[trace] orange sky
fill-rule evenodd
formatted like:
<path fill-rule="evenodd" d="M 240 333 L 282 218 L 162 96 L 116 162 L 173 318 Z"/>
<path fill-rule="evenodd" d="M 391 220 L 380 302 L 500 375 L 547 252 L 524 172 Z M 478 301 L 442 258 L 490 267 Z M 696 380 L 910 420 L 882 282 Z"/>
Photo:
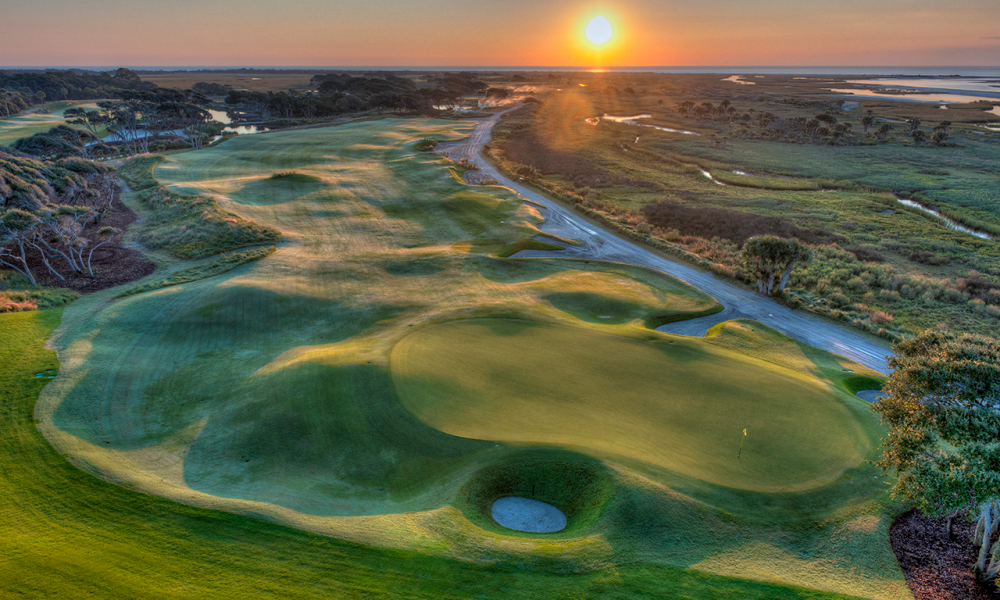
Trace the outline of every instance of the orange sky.
<path fill-rule="evenodd" d="M 1000 65 L 1000 31 L 996 28 L 997 0 L 954 0 L 947 2 L 923 0 L 753 0 L 703 0 L 697 1 L 631 0 L 616 2 L 507 0 L 503 3 L 457 3 L 452 0 L 161 0 L 155 3 L 138 0 L 6 0 L 0 21 L 0 64 L 7 66 L 212 66 L 216 65 L 377 66 L 596 66 L 747 65 Z M 599 51 L 582 36 L 588 20 L 600 13 L 612 20 L 617 36 Z"/>

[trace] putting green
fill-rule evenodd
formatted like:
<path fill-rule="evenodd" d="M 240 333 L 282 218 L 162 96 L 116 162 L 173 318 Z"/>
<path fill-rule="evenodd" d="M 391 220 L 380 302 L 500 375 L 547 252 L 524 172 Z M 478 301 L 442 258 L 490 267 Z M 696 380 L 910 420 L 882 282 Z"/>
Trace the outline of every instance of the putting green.
<path fill-rule="evenodd" d="M 826 485 L 863 461 L 870 444 L 864 430 L 828 387 L 782 368 L 753 362 L 701 342 L 654 335 L 608 335 L 581 328 L 513 320 L 481 319 L 433 325 L 407 336 L 394 349 L 391 360 L 393 378 L 402 404 L 422 422 L 456 436 L 529 444 L 548 444 L 620 456 L 649 463 L 718 485 L 762 492 L 800 491 Z M 744 429 L 748 431 L 741 458 L 736 459 Z"/>

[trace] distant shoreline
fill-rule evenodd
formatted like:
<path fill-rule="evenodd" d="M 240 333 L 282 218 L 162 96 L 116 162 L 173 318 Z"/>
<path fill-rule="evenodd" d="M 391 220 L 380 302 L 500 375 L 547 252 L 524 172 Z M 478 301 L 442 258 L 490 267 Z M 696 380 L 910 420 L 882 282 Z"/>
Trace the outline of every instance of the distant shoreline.
<path fill-rule="evenodd" d="M 1000 66 L 762 66 L 624 66 L 604 68 L 605 72 L 616 73 L 735 74 L 848 76 L 949 77 L 983 77 L 1000 78 Z M 187 72 L 284 72 L 351 71 L 391 71 L 395 72 L 418 71 L 535 72 L 588 72 L 593 69 L 586 67 L 546 66 L 357 66 L 130 66 L 125 67 L 139 73 L 180 71 Z M 13 71 L 73 70 L 104 71 L 117 68 L 121 65 L 107 66 L 0 66 L 0 70 Z"/>

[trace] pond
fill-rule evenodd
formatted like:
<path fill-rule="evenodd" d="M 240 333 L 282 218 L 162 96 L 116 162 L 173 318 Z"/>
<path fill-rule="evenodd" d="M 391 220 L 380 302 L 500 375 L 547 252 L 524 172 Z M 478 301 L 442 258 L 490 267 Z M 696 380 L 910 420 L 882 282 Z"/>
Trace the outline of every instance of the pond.
<path fill-rule="evenodd" d="M 601 117 L 594 117 L 584 120 L 589 124 L 596 125 L 602 120 L 625 124 L 633 126 L 646 127 L 662 131 L 687 135 L 699 136 L 702 134 L 695 132 L 641 123 L 638 122 L 639 119 L 648 119 L 654 116 L 650 114 L 644 114 L 632 116 L 614 116 L 606 114 Z"/>

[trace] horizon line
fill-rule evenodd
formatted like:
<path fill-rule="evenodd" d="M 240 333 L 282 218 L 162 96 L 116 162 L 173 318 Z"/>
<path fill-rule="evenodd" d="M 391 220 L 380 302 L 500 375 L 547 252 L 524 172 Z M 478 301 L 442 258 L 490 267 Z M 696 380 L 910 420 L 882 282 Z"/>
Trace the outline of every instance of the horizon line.
<path fill-rule="evenodd" d="M 546 65 L 350 65 L 209 65 L 124 65 L 119 63 L 98 65 L 0 65 L 0 69 L 21 70 L 52 69 L 78 69 L 85 70 L 126 68 L 132 70 L 219 70 L 223 69 L 284 70 L 294 69 L 307 70 L 323 69 L 342 70 L 445 70 L 466 69 L 489 70 L 593 70 L 594 66 Z M 783 64 L 731 65 L 624 65 L 599 67 L 604 70 L 627 69 L 825 69 L 839 68 L 860 69 L 932 69 L 936 70 L 951 69 L 1000 69 L 1000 64 L 992 65 L 906 65 L 898 64 L 876 65 L 860 65 L 838 64 L 830 65 L 808 64 L 787 65 Z"/>

